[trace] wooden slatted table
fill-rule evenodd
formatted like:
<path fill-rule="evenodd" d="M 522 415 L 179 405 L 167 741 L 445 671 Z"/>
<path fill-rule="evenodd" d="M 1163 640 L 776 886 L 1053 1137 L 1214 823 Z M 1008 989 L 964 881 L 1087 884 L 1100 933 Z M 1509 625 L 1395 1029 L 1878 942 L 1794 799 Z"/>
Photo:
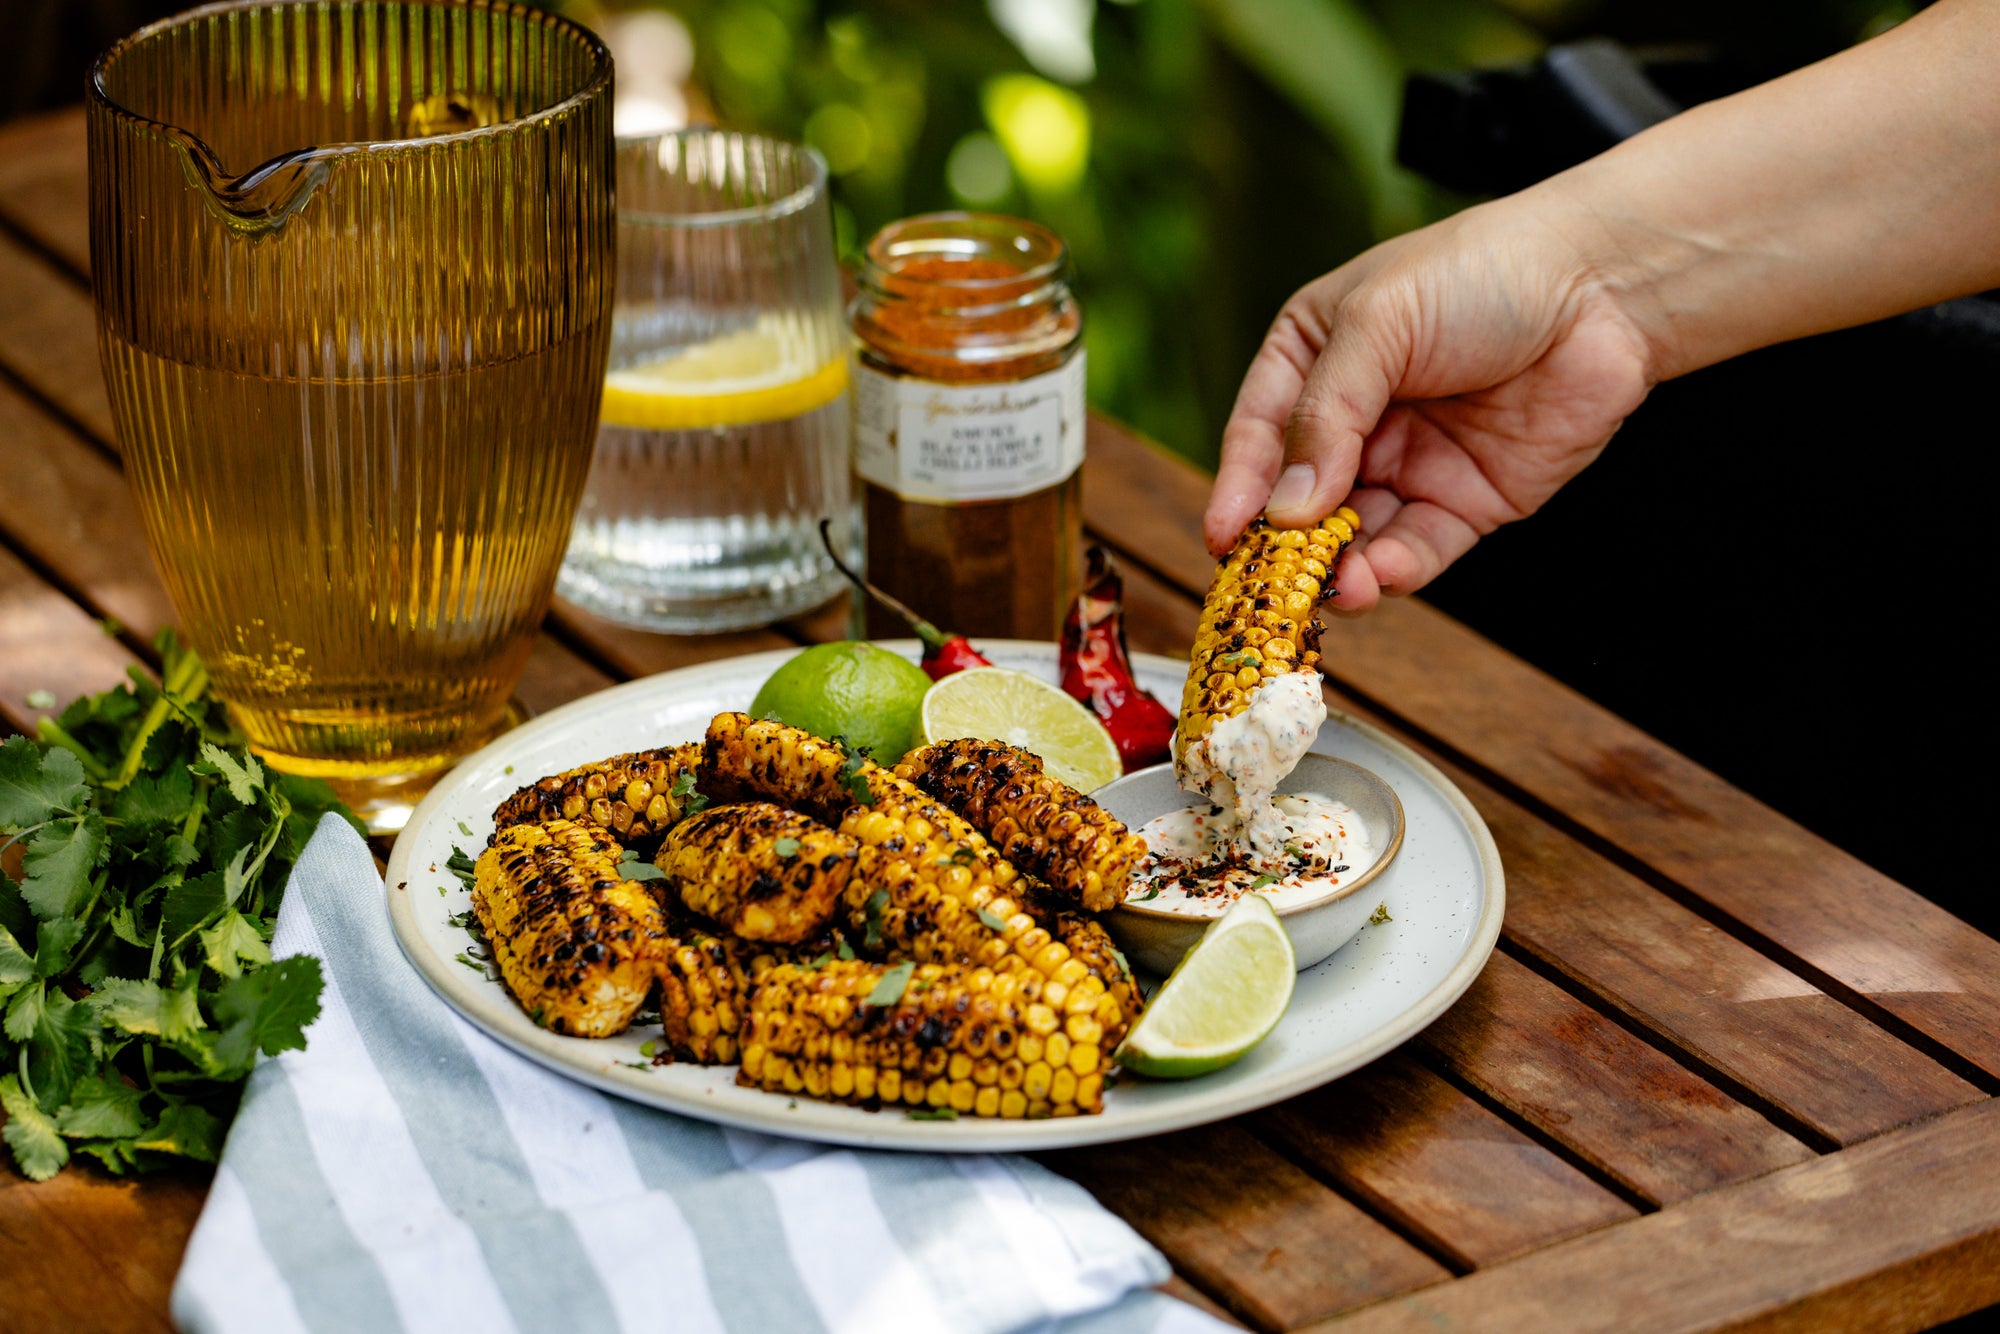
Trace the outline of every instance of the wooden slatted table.
<path fill-rule="evenodd" d="M 1472 991 L 1418 1040 L 1355 1075 L 1263 1113 L 1151 1141 L 1047 1155 L 1172 1257 L 1175 1293 L 1254 1329 L 1451 1330 L 1917 1329 L 2000 1300 L 2000 945 L 1423 604 L 1407 600 L 1329 631 L 1330 686 L 1337 706 L 1390 727 L 1459 781 L 1492 828 L 1508 871 L 1509 906 L 1501 947 Z M 172 617 L 126 491 L 97 358 L 89 297 L 83 118 L 68 113 L 0 129 L 0 722 L 31 732 L 39 689 L 67 697 L 116 685 Z M 196 1170 L 124 1182 L 81 1167 L 34 1186 L 0 1166 L 0 1329 L 162 1328 L 172 1276 L 207 1186 Z M 1090 432 L 1085 496 L 1090 535 L 1118 551 L 1127 571 L 1134 647 L 1182 655 L 1211 569 L 1198 537 L 1207 476 L 1101 419 Z M 844 618 L 833 611 L 757 633 L 678 639 L 633 632 L 560 606 L 520 688 L 542 710 L 616 681 L 735 653 L 837 637 Z"/>

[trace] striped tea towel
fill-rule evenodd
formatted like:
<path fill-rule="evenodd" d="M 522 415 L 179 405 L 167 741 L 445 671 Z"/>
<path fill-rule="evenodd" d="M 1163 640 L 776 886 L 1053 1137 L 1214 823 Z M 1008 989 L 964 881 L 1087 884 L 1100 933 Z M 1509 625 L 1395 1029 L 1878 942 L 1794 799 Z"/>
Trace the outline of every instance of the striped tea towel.
<path fill-rule="evenodd" d="M 1004 1331 L 1024 1329 L 1193 1332 L 1225 1328 L 1198 1310 L 1148 1290 L 1170 1272 L 1161 1255 L 1075 1185 L 1020 1157 L 921 1155 L 837 1149 L 718 1127 L 608 1097 L 517 1057 L 456 1016 L 403 958 L 390 930 L 382 882 L 364 843 L 339 819 L 325 818 L 294 870 L 273 943 L 274 954 L 309 953 L 322 959 L 326 988 L 305 1049 L 262 1062 L 253 1074 L 173 1292 L 172 1316 L 184 1331 L 639 1331 Z"/>

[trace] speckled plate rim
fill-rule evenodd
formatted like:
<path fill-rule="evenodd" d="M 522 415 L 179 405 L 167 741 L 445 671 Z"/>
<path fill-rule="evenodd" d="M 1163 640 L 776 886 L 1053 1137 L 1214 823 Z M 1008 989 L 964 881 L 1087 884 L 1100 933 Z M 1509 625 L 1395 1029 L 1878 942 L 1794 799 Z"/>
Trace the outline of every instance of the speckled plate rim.
<path fill-rule="evenodd" d="M 1213 1122 L 1283 1101 L 1359 1068 L 1407 1041 L 1433 1021 L 1472 985 L 1496 945 L 1504 912 L 1504 874 L 1495 842 L 1477 811 L 1450 780 L 1404 743 L 1361 720 L 1334 711 L 1329 717 L 1391 753 L 1443 799 L 1471 835 L 1480 874 L 1480 911 L 1456 958 L 1438 981 L 1387 1020 L 1298 1064 L 1219 1086 L 1201 1078 L 1172 1086 L 1170 1095 L 1122 1106 L 1118 1088 L 1108 1092 L 1103 1114 L 1032 1122 L 962 1118 L 956 1121 L 914 1121 L 904 1116 L 736 1088 L 730 1069 L 668 1068 L 708 1076 L 698 1088 L 620 1064 L 633 1044 L 619 1038 L 598 1041 L 555 1035 L 533 1024 L 498 984 L 468 969 L 429 936 L 418 912 L 439 910 L 431 895 L 442 867 L 416 865 L 426 839 L 466 816 L 454 810 L 480 787 L 502 794 L 536 775 L 507 769 L 512 759 L 615 715 L 661 707 L 677 696 L 697 697 L 759 681 L 798 650 L 787 648 L 705 663 L 614 686 L 557 708 L 494 741 L 449 772 L 420 803 L 390 853 L 385 879 L 391 925 L 405 955 L 441 998 L 486 1034 L 551 1070 L 616 1096 L 719 1124 L 847 1146 L 947 1152 L 1039 1151 L 1140 1138 Z M 1000 640 L 980 644 L 996 664 L 1047 673 L 1055 667 L 1055 644 Z M 1160 655 L 1134 654 L 1134 664 L 1144 675 L 1178 678 L 1186 665 Z M 491 824 L 475 824 L 471 835 L 440 834 L 446 843 L 482 848 Z M 882 645 L 916 659 L 920 645 L 913 641 L 884 641 Z M 444 906 L 463 902 L 463 891 L 451 889 Z M 657 743 L 639 735 L 633 747 Z M 1336 966 L 1339 953 L 1316 968 Z"/>

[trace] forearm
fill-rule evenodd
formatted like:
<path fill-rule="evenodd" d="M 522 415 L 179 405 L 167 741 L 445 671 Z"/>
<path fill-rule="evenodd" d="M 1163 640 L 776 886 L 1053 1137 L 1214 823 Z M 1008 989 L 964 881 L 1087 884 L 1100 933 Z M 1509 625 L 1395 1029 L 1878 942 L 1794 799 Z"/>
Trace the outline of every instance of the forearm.
<path fill-rule="evenodd" d="M 1764 86 L 1692 110 L 1507 202 L 1571 230 L 1595 281 L 1609 288 L 1653 350 L 1649 378 L 1659 381 L 1769 343 L 1860 323 L 2000 284 L 2000 4 L 1992 0 L 1946 0 L 1883 37 Z"/>

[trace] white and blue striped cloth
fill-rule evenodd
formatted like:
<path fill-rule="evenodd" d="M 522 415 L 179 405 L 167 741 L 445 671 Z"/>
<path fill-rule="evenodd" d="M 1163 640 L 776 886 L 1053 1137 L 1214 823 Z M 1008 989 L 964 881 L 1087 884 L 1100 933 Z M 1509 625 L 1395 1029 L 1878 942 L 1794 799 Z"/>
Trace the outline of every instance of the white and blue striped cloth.
<path fill-rule="evenodd" d="M 310 953 L 322 960 L 327 988 L 306 1049 L 261 1062 L 252 1077 L 173 1292 L 172 1316 L 184 1331 L 644 1331 L 1004 1331 L 1037 1329 L 1176 1334 L 1225 1328 L 1203 1312 L 1149 1290 L 1170 1272 L 1155 1249 L 1073 1184 L 1020 1157 L 917 1155 L 835 1149 L 709 1125 L 605 1096 L 517 1057 L 463 1021 L 431 992 L 394 943 L 374 862 L 353 830 L 329 816 L 295 868 L 273 944 L 275 954 Z"/>

